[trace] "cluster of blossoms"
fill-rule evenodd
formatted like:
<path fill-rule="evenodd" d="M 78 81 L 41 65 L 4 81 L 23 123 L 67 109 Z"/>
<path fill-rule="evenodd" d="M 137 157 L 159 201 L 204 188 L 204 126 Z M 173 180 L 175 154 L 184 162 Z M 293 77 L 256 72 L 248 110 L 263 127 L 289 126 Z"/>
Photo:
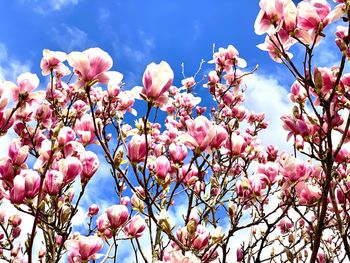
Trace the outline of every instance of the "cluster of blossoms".
<path fill-rule="evenodd" d="M 338 27 L 335 41 L 342 53 L 340 65 L 328 68 L 313 65 L 313 51 L 324 37 L 324 28 L 341 17 L 349 24 L 350 1 L 339 1 L 335 9 L 325 0 L 304 0 L 296 6 L 292 0 L 262 0 L 255 26 L 257 34 L 267 34 L 265 43 L 258 47 L 268 51 L 273 60 L 284 63 L 296 78 L 288 97 L 293 105 L 291 114 L 280 117 L 289 140 L 293 140 L 294 153 L 287 153 L 272 145 L 264 147 L 259 139 L 259 134 L 268 127 L 264 113 L 251 112 L 245 106 L 245 82 L 255 70 L 245 71 L 247 64 L 235 47 L 219 48 L 210 62 L 215 67 L 209 72 L 205 85 L 199 87 L 195 76 L 182 79 L 180 88 L 173 85 L 174 74 L 168 62 L 150 63 L 144 72 L 141 85 L 127 90 L 121 73 L 112 70 L 112 58 L 104 51 L 98 48 L 68 54 L 58 51 L 44 50 L 41 64 L 42 74 L 51 78 L 46 88 L 39 88 L 39 79 L 35 74 L 25 73 L 19 76 L 16 83 L 0 82 L 0 128 L 1 136 L 12 130 L 16 137 L 10 143 L 7 155 L 0 158 L 0 195 L 2 204 L 18 211 L 12 215 L 5 215 L 5 208 L 0 208 L 0 258 L 8 262 L 58 262 L 67 258 L 68 262 L 79 262 L 117 260 L 117 247 L 123 243 L 128 243 L 137 260 L 168 263 L 193 262 L 226 262 L 233 257 L 239 262 L 287 261 L 318 262 L 342 261 L 346 257 L 350 259 L 349 233 L 350 207 L 349 158 L 350 124 L 349 107 L 350 74 L 344 72 L 349 53 L 348 27 Z M 102 162 L 108 166 L 112 185 L 103 185 L 114 192 L 106 208 L 95 199 L 89 208 L 85 220 L 86 228 L 78 232 L 73 223 L 91 184 L 100 179 L 99 166 Z M 301 45 L 305 50 L 304 60 L 299 65 L 287 51 L 293 45 Z M 204 100 L 196 95 L 206 91 L 214 101 L 209 108 Z M 28 230 L 21 223 L 24 217 L 32 218 L 33 223 Z M 44 244 L 39 251 L 34 250 L 40 241 Z M 137 116 L 134 125 L 129 121 Z M 236 237 L 248 236 L 244 241 Z"/>

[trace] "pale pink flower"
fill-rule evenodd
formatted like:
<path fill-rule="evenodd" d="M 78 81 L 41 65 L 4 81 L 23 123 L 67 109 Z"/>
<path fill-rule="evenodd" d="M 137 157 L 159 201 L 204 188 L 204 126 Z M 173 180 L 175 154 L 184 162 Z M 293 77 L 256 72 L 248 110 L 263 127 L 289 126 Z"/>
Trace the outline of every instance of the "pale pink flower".
<path fill-rule="evenodd" d="M 188 143 L 190 145 L 196 148 L 198 147 L 200 151 L 205 151 L 211 142 L 215 134 L 214 133 L 211 122 L 204 116 L 199 116 L 194 119 L 195 120 L 190 119 L 186 121 L 187 130 L 190 137 L 188 135 L 184 141 Z"/>
<path fill-rule="evenodd" d="M 213 125 L 212 128 L 214 131 L 214 135 L 210 144 L 211 148 L 218 149 L 225 143 L 228 137 L 228 135 L 227 131 L 223 126 L 219 125 Z"/>
<path fill-rule="evenodd" d="M 25 99 L 27 102 L 30 98 L 30 94 L 33 90 L 39 86 L 39 79 L 36 74 L 32 74 L 32 73 L 27 72 L 22 74 L 17 77 L 17 85 L 13 83 L 8 81 L 3 83 L 3 87 L 11 91 L 13 99 L 16 103 L 19 99 L 21 95 L 22 103 Z"/>
<path fill-rule="evenodd" d="M 88 144 L 93 143 L 94 139 L 95 139 L 94 126 L 93 121 L 91 116 L 87 114 L 86 114 L 76 121 L 74 128 L 76 132 L 79 136 L 80 137 L 80 141 L 84 144 Z"/>
<path fill-rule="evenodd" d="M 55 170 L 51 170 L 46 174 L 44 182 L 44 191 L 48 193 L 50 195 L 57 195 L 60 191 L 63 184 L 63 180 L 64 176 L 63 176 L 62 172 Z"/>
<path fill-rule="evenodd" d="M 42 70 L 42 75 L 46 76 L 50 74 L 51 70 L 52 70 L 57 74 L 62 76 L 67 75 L 71 72 L 70 71 L 62 62 L 66 61 L 67 54 L 63 52 L 57 51 L 52 51 L 44 48 L 43 53 L 43 57 L 41 61 L 40 66 Z"/>
<path fill-rule="evenodd" d="M 186 78 L 181 81 L 181 84 L 185 87 L 187 88 L 185 89 L 189 89 L 195 85 L 196 85 L 196 83 L 194 77 L 188 77 L 190 78 Z"/>
<path fill-rule="evenodd" d="M 25 182 L 25 197 L 29 199 L 33 199 L 38 193 L 40 184 L 40 177 L 36 171 L 32 170 L 21 170 L 20 174 L 17 176 L 24 176 Z"/>
<path fill-rule="evenodd" d="M 307 92 L 305 88 L 297 81 L 296 81 L 292 84 L 291 88 L 291 92 L 289 95 L 289 99 L 292 101 L 290 102 L 299 103 L 304 103 L 307 97 Z"/>
<path fill-rule="evenodd" d="M 327 25 L 340 18 L 343 14 L 342 6 L 338 5 L 332 12 L 331 7 L 327 0 L 306 0 L 298 3 L 298 17 L 297 19 L 299 28 L 307 30 L 316 30 L 314 31 L 320 30 L 322 31 Z"/>
<path fill-rule="evenodd" d="M 276 163 L 272 162 L 268 161 L 270 162 L 268 162 L 264 164 L 260 164 L 257 170 L 257 173 L 260 173 L 266 175 L 269 180 L 269 183 L 272 184 L 276 181 L 276 179 L 278 172 L 278 167 Z"/>
<path fill-rule="evenodd" d="M 144 220 L 140 215 L 135 215 L 137 216 L 132 217 L 128 224 L 124 227 L 124 230 L 128 236 L 138 238 L 142 236 L 144 231 L 146 228 L 146 224 Z"/>
<path fill-rule="evenodd" d="M 82 171 L 82 165 L 81 161 L 77 158 L 76 157 L 68 156 L 68 157 L 64 159 L 60 159 L 58 162 L 58 167 L 60 172 L 61 171 L 64 177 L 64 183 L 67 184 L 73 181 Z"/>
<path fill-rule="evenodd" d="M 57 141 L 59 146 L 63 146 L 67 144 L 69 142 L 74 140 L 76 136 L 74 130 L 69 127 L 65 127 L 67 126 L 63 127 L 62 127 L 59 132 L 57 137 Z"/>
<path fill-rule="evenodd" d="M 205 248 L 208 244 L 209 240 L 209 232 L 203 225 L 199 224 L 196 229 L 195 233 L 194 234 L 194 239 L 192 242 L 192 247 L 197 250 L 201 250 Z"/>
<path fill-rule="evenodd" d="M 143 86 L 142 92 L 146 98 L 157 103 L 163 104 L 168 99 L 164 95 L 165 92 L 168 91 L 172 84 L 174 76 L 174 74 L 168 63 L 163 60 L 160 64 L 151 63 L 147 67 L 144 73 L 143 78 Z"/>
<path fill-rule="evenodd" d="M 169 153 L 171 160 L 175 163 L 181 163 L 186 158 L 187 154 L 187 149 L 185 145 L 180 143 L 171 143 L 169 146 Z"/>
<path fill-rule="evenodd" d="M 11 143 L 8 150 L 8 156 L 12 159 L 12 163 L 15 165 L 19 165 L 23 164 L 26 160 L 29 154 L 29 146 L 27 145 L 22 145 L 21 141 L 18 139 L 16 139 L 11 142 Z"/>
<path fill-rule="evenodd" d="M 82 154 L 81 161 L 82 159 L 82 165 L 81 180 L 83 183 L 89 180 L 96 172 L 99 166 L 99 163 L 98 156 L 94 153 L 90 151 L 86 151 L 86 152 Z"/>
<path fill-rule="evenodd" d="M 198 169 L 192 163 L 192 166 L 189 165 L 191 164 L 186 164 L 180 168 L 178 178 L 177 177 L 178 182 L 182 182 L 185 184 L 192 184 L 196 181 L 198 180 Z"/>
<path fill-rule="evenodd" d="M 127 146 L 128 151 L 128 155 L 130 162 L 136 163 L 144 161 L 146 154 L 146 146 L 145 137 L 143 136 L 138 135 L 134 135 Z"/>
<path fill-rule="evenodd" d="M 76 84 L 78 88 L 79 88 L 96 81 L 103 84 L 107 84 L 109 80 L 109 75 L 108 77 L 107 71 L 111 68 L 113 63 L 112 59 L 108 53 L 104 51 L 99 48 L 91 48 L 81 52 L 72 52 L 67 56 L 67 60 L 70 66 L 74 68 L 74 72 L 78 75 L 79 80 Z"/>
<path fill-rule="evenodd" d="M 306 178 L 312 174 L 314 170 L 310 165 L 301 160 L 297 159 L 291 155 L 286 153 L 285 153 L 280 156 L 280 160 L 279 162 L 280 164 L 279 171 L 285 179 L 295 182 L 304 178 Z"/>
<path fill-rule="evenodd" d="M 289 1 L 287 0 L 261 0 L 259 4 L 261 9 L 256 19 L 254 27 L 255 29 L 255 33 L 259 35 L 278 29 L 281 25 L 283 17 L 284 6 L 284 2 Z"/>
<path fill-rule="evenodd" d="M 107 209 L 107 215 L 110 226 L 111 229 L 114 230 L 124 225 L 127 221 L 129 217 L 129 213 L 127 207 L 124 205 L 113 205 Z"/>
<path fill-rule="evenodd" d="M 108 82 L 107 89 L 108 96 L 111 98 L 113 98 L 119 95 L 121 86 L 122 84 L 122 80 L 123 76 L 121 73 L 117 72 L 110 77 L 110 78 Z"/>
<path fill-rule="evenodd" d="M 17 175 L 13 180 L 13 187 L 10 192 L 10 201 L 15 204 L 19 204 L 22 203 L 25 197 L 25 179 L 23 175 Z"/>
<path fill-rule="evenodd" d="M 68 262 L 78 262 L 87 261 L 91 259 L 96 259 L 100 257 L 102 255 L 96 254 L 102 249 L 103 245 L 103 242 L 99 237 L 95 236 L 79 236 L 78 239 L 74 239 L 68 240 L 64 243 L 66 248 L 70 253 L 68 258 Z"/>
<path fill-rule="evenodd" d="M 228 140 L 227 141 L 227 145 L 226 147 L 230 150 L 232 155 L 239 155 L 244 152 L 245 149 L 247 144 L 243 136 L 235 133 L 234 133 L 230 136 L 232 137 Z"/>
<path fill-rule="evenodd" d="M 167 157 L 165 156 L 158 156 L 156 160 L 155 169 L 157 177 L 163 180 L 165 180 L 166 177 L 170 169 L 170 163 Z"/>
<path fill-rule="evenodd" d="M 257 45 L 258 48 L 264 51 L 268 52 L 272 60 L 276 61 L 274 62 L 282 63 L 282 58 L 285 59 L 284 54 L 283 56 L 282 48 L 280 45 L 280 43 L 275 36 L 273 36 L 267 35 L 264 43 Z M 283 45 L 283 49 L 290 60 L 293 56 L 291 53 L 286 51 L 296 42 L 291 38 L 290 38 L 287 32 L 283 30 L 280 30 L 278 34 L 282 45 Z"/>
<path fill-rule="evenodd" d="M 170 261 L 167 262 L 174 263 L 198 263 L 202 262 L 199 258 L 194 255 L 191 251 L 186 251 L 185 255 L 184 256 L 181 250 L 173 250 L 170 254 Z"/>
<path fill-rule="evenodd" d="M 322 194 L 321 189 L 317 186 L 310 183 L 303 182 L 299 182 L 296 186 L 296 190 L 298 198 L 299 198 L 299 203 L 302 205 L 310 205 L 314 204 L 320 199 Z"/>

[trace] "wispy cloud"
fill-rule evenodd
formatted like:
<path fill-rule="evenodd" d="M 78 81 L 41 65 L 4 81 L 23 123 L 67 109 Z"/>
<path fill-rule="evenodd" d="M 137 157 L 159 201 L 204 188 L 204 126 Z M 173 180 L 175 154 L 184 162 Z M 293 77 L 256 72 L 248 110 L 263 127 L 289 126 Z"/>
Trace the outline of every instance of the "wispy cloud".
<path fill-rule="evenodd" d="M 124 73 L 124 80 L 130 86 L 139 84 L 139 80 L 142 75 L 144 69 L 146 65 L 152 61 L 152 53 L 156 47 L 156 43 L 154 37 L 148 34 L 141 30 L 131 34 L 129 36 L 125 37 L 121 40 L 121 36 L 115 35 L 113 42 L 113 46 L 117 60 L 122 60 L 126 63 L 128 68 L 133 70 Z"/>
<path fill-rule="evenodd" d="M 69 26 L 65 24 L 62 24 L 58 27 L 56 27 L 52 29 L 51 34 L 53 38 L 54 41 L 65 51 L 71 51 L 74 49 L 80 49 L 86 44 L 87 40 L 87 33 L 80 29 L 74 26 Z"/>
<path fill-rule="evenodd" d="M 30 63 L 26 61 L 21 61 L 13 57 L 8 54 L 7 48 L 4 44 L 0 42 L 0 80 L 4 80 L 15 81 L 18 75 L 19 75 L 30 70 Z"/>
<path fill-rule="evenodd" d="M 28 5 L 32 5 L 33 7 L 33 11 L 34 11 L 42 15 L 46 15 L 54 11 L 58 11 L 64 8 L 78 4 L 79 0 L 44 0 L 46 1 L 40 0 L 22 0 L 22 3 Z"/>
<path fill-rule="evenodd" d="M 197 20 L 196 19 L 193 23 L 193 39 L 194 41 L 197 40 L 201 33 L 201 29 L 200 22 Z"/>
<path fill-rule="evenodd" d="M 246 78 L 245 84 L 247 85 L 246 98 L 246 107 L 250 110 L 257 112 L 265 112 L 266 119 L 268 123 L 268 128 L 260 133 L 260 139 L 264 145 L 270 145 L 268 144 L 278 145 L 280 149 L 287 150 L 291 150 L 291 143 L 286 143 L 287 132 L 282 127 L 282 122 L 279 118 L 283 115 L 291 112 L 291 104 L 288 99 L 288 93 L 287 88 L 281 85 L 271 76 L 259 74 L 254 74 Z"/>

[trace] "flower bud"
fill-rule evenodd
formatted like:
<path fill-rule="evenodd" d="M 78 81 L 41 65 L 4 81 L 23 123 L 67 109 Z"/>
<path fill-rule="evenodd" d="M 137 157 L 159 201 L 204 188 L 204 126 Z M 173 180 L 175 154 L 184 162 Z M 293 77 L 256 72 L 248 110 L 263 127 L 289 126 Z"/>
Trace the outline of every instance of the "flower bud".
<path fill-rule="evenodd" d="M 98 214 L 99 210 L 99 208 L 96 204 L 92 204 L 92 206 L 91 204 L 88 210 L 88 216 L 91 217 Z"/>
<path fill-rule="evenodd" d="M 126 223 L 129 217 L 129 213 L 127 207 L 124 205 L 113 205 L 107 209 L 107 215 L 110 225 L 111 229 L 115 230 L 116 229 L 120 227 Z"/>

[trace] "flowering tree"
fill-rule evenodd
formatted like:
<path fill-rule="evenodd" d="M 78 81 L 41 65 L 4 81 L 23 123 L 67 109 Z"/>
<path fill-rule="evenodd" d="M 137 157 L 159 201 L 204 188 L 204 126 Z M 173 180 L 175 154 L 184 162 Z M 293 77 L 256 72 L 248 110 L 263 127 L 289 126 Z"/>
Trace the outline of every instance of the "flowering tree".
<path fill-rule="evenodd" d="M 196 76 L 182 79 L 181 87 L 173 86 L 174 73 L 167 62 L 149 64 L 143 74 L 143 86 L 125 89 L 120 72 L 110 71 L 113 59 L 98 47 L 68 54 L 62 52 L 44 50 L 41 64 L 42 74 L 51 78 L 45 89 L 39 89 L 39 79 L 35 74 L 25 73 L 17 77 L 17 83 L 3 82 L 0 86 L 0 124 L 1 136 L 11 131 L 15 134 L 6 155 L 0 158 L 0 169 L 2 208 L 0 215 L 0 258 L 8 262 L 59 262 L 118 261 L 118 247 L 127 242 L 137 262 L 233 262 L 233 258 L 238 262 L 342 262 L 350 260 L 349 232 L 350 212 L 349 150 L 350 130 L 350 74 L 345 71 L 349 57 L 349 27 L 350 1 L 342 0 L 333 8 L 326 0 L 305 0 L 296 6 L 292 0 L 261 0 L 255 28 L 257 34 L 266 34 L 265 42 L 258 47 L 268 51 L 272 59 L 285 65 L 295 78 L 289 95 L 292 105 L 291 115 L 280 116 L 294 149 L 293 153 L 282 152 L 274 145 L 264 147 L 259 140 L 259 133 L 267 127 L 264 114 L 251 112 L 244 107 L 245 91 L 245 79 L 256 70 L 244 71 L 246 64 L 234 47 L 220 48 L 213 56 L 213 67 L 203 88 L 196 86 Z M 79 233 L 72 225 L 92 177 L 98 177 L 99 162 L 106 162 L 114 182 L 114 204 L 102 211 L 100 204 L 91 204 L 86 215 L 87 228 Z M 318 67 L 313 60 L 314 51 L 325 36 L 325 28 L 342 18 L 346 26 L 337 26 L 335 42 L 341 53 L 340 64 L 330 68 Z M 201 105 L 201 98 L 194 95 L 193 89 L 214 99 L 210 110 Z M 302 61 L 293 59 L 288 50 L 297 44 L 304 53 Z M 24 228 L 22 221 L 32 219 L 30 229 Z M 5 207 L 15 208 L 17 213 L 9 214 Z M 133 114 L 139 118 L 131 125 Z"/>

